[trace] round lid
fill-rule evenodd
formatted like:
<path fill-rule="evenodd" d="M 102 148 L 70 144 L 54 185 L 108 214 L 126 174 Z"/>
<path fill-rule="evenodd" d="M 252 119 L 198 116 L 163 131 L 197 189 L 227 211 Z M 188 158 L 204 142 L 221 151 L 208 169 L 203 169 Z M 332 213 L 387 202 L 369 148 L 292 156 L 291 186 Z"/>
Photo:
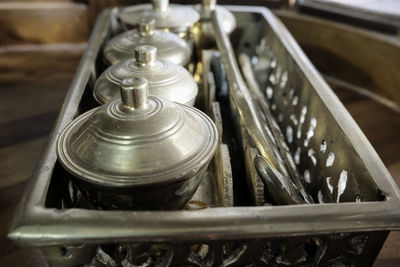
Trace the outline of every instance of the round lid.
<path fill-rule="evenodd" d="M 116 36 L 107 42 L 103 53 L 106 60 L 109 64 L 115 64 L 123 60 L 134 58 L 134 49 L 139 45 L 151 45 L 157 48 L 158 58 L 164 60 L 180 65 L 185 65 L 189 63 L 191 55 L 191 50 L 187 43 L 177 35 L 172 33 L 154 29 L 155 25 L 155 19 L 142 18 L 144 19 L 139 20 L 137 29 L 128 31 Z"/>
<path fill-rule="evenodd" d="M 203 0 L 201 5 L 196 5 L 196 9 L 200 14 L 202 20 L 210 20 L 211 16 L 211 12 L 216 9 L 218 13 L 222 18 L 223 26 L 224 30 L 229 34 L 233 32 L 233 31 L 236 27 L 236 20 L 234 15 L 224 7 L 216 5 L 217 0 Z"/>
<path fill-rule="evenodd" d="M 102 104 L 107 103 L 119 97 L 119 86 L 122 80 L 126 78 L 143 77 L 147 79 L 149 84 L 150 95 L 167 98 L 169 100 L 184 104 L 189 104 L 193 105 L 198 92 L 198 87 L 191 74 L 183 67 L 170 62 L 156 59 L 157 55 L 157 48 L 150 46 L 142 45 L 135 48 L 135 59 L 123 61 L 110 67 L 103 73 L 100 76 L 95 83 L 94 96 L 97 101 Z"/>
<path fill-rule="evenodd" d="M 139 20 L 143 18 L 154 18 L 156 21 L 156 27 L 160 29 L 168 29 L 173 32 L 183 32 L 194 25 L 200 18 L 199 13 L 191 7 L 182 5 L 173 4 L 169 4 L 169 0 L 152 0 L 152 5 L 148 4 L 137 5 L 125 8 L 120 12 L 120 17 L 122 21 L 126 24 L 131 25 L 136 25 Z"/>
<path fill-rule="evenodd" d="M 187 178 L 196 173 L 210 161 L 216 149 L 218 137 L 216 126 L 209 117 L 200 111 L 192 107 L 171 102 L 162 98 L 148 97 L 148 81 L 144 78 L 131 78 L 123 80 L 121 84 L 121 99 L 94 109 L 83 114 L 70 123 L 62 132 L 57 144 L 57 151 L 60 162 L 66 169 L 76 177 L 88 182 L 113 187 L 123 187 L 147 185 L 174 181 Z"/>

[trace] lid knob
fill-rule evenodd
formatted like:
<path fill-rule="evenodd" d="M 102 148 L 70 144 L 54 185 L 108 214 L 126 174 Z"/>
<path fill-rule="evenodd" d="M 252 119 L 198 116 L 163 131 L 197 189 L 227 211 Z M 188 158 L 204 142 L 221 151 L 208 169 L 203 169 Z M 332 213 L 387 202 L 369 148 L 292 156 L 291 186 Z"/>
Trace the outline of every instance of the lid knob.
<path fill-rule="evenodd" d="M 168 7 L 169 1 L 170 0 L 152 0 L 152 3 L 155 10 L 163 12 L 166 12 Z"/>
<path fill-rule="evenodd" d="M 146 45 L 140 45 L 135 48 L 135 55 L 136 63 L 140 66 L 142 66 L 147 64 L 151 64 L 155 62 L 157 57 L 157 48 L 152 46 Z"/>
<path fill-rule="evenodd" d="M 144 78 L 132 78 L 124 79 L 121 83 L 120 87 L 121 91 L 121 97 L 122 103 L 124 107 L 130 110 L 134 110 L 138 109 L 145 108 L 148 102 L 149 93 L 148 88 L 148 81 Z"/>
<path fill-rule="evenodd" d="M 152 35 L 154 32 L 156 22 L 154 18 L 143 18 L 139 20 L 138 25 L 138 30 L 139 34 L 143 36 L 148 35 Z"/>
<path fill-rule="evenodd" d="M 214 10 L 216 5 L 216 0 L 204 0 L 202 1 L 203 9 L 208 10 Z"/>

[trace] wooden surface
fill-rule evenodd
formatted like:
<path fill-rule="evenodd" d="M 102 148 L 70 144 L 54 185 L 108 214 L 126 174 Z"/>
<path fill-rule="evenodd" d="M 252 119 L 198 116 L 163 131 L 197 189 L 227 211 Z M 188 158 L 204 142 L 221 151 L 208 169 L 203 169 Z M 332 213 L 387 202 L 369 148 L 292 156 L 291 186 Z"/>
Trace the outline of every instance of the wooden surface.
<path fill-rule="evenodd" d="M 27 180 L 30 176 L 46 141 L 49 132 L 62 104 L 65 95 L 86 45 L 89 33 L 87 6 L 67 0 L 38 0 L 0 0 L 0 205 L 1 209 L 0 222 L 0 266 L 47 266 L 43 257 L 38 249 L 22 249 L 16 246 L 6 237 L 15 208 L 21 197 Z"/>
<path fill-rule="evenodd" d="M 80 59 L 83 49 L 79 49 L 68 52 L 64 51 L 14 53 L 14 66 L 14 73 L 8 70 L 8 75 L 0 75 L 0 205 L 1 209 L 0 220 L 0 266 L 46 266 L 43 258 L 37 249 L 21 249 L 12 244 L 6 237 L 16 205 L 21 197 L 26 181 L 30 176 L 46 140 L 53 123 L 57 116 L 67 90 Z M 25 58 L 30 59 L 38 71 L 34 71 L 29 68 L 24 71 L 18 69 L 18 62 L 23 62 Z M 0 59 L 4 59 L 4 55 L 0 54 Z M 5 56 L 11 60 L 11 55 Z"/>
<path fill-rule="evenodd" d="M 67 43 L 73 43 L 84 42 L 88 39 L 89 30 L 87 12 L 87 6 L 83 4 L 66 2 L 43 2 L 45 3 L 37 2 L 33 3 L 19 2 L 0 2 L 0 46 L 20 44 Z"/>
<path fill-rule="evenodd" d="M 398 93 L 400 82 L 400 38 L 381 34 L 309 16 L 299 14 L 291 11 L 281 10 L 275 12 L 300 44 L 303 49 L 321 72 L 350 82 L 358 86 L 366 88 L 392 100 L 400 104 L 400 94 Z"/>

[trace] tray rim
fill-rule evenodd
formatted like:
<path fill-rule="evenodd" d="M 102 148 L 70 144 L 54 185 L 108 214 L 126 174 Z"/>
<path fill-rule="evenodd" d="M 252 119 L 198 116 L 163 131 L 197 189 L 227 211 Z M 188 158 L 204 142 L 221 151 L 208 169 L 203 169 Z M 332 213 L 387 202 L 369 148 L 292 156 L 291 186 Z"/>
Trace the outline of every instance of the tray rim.
<path fill-rule="evenodd" d="M 106 30 L 110 25 L 109 17 L 112 9 L 105 9 L 98 18 L 79 66 L 66 96 L 57 120 L 25 191 L 24 195 L 18 207 L 8 237 L 23 246 L 45 246 L 62 245 L 148 241 L 156 242 L 206 240 L 210 241 L 261 238 L 269 238 L 329 234 L 327 233 L 400 230 L 400 191 L 388 171 L 372 146 L 348 112 L 309 60 L 286 28 L 269 9 L 262 7 L 234 6 L 223 6 L 234 12 L 260 13 L 269 24 L 273 31 L 279 32 L 278 38 L 285 44 L 288 51 L 325 103 L 336 120 L 340 121 L 340 126 L 351 142 L 376 184 L 387 196 L 386 201 L 372 202 L 279 206 L 216 208 L 192 211 L 104 211 L 77 209 L 59 210 L 44 207 L 52 172 L 57 159 L 55 148 L 57 139 L 62 130 L 74 117 L 85 86 L 94 72 L 93 66 L 102 42 L 106 37 Z"/>

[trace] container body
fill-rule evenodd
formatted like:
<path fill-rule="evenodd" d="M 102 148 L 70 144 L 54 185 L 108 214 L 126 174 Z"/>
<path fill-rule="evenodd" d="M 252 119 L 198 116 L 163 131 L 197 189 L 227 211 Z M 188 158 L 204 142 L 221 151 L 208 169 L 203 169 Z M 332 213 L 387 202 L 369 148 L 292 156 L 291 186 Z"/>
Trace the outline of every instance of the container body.
<path fill-rule="evenodd" d="M 144 186 L 128 187 L 119 188 L 102 186 L 86 182 L 71 176 L 71 178 L 82 193 L 84 193 L 94 207 L 105 210 L 179 210 L 184 208 L 187 203 L 191 198 L 206 174 L 208 163 L 200 169 L 200 171 L 189 177 L 183 177 L 176 181 L 165 183 L 156 184 Z"/>

